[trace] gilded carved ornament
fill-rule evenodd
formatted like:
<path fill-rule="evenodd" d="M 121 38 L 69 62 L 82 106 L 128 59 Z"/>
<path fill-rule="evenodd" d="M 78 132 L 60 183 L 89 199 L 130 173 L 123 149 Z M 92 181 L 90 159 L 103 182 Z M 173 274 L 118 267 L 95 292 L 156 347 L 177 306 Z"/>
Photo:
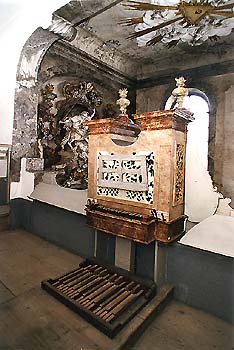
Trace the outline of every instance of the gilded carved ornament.
<path fill-rule="evenodd" d="M 122 20 L 121 24 L 129 26 L 135 25 L 135 32 L 128 37 L 137 40 L 139 46 L 148 46 L 155 45 L 161 41 L 170 47 L 174 46 L 180 42 L 186 42 L 191 45 L 200 45 L 209 38 L 215 38 L 219 36 L 225 36 L 230 34 L 234 26 L 234 14 L 233 12 L 234 4 L 226 0 L 173 0 L 152 0 L 151 2 L 129 1 L 122 5 L 131 10 L 144 11 L 143 16 L 139 17 L 130 18 Z"/>

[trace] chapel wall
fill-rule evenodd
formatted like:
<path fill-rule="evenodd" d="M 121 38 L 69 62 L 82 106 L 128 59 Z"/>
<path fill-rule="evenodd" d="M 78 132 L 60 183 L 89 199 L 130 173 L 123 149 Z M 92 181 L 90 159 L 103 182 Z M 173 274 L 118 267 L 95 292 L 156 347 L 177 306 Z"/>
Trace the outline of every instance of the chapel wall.
<path fill-rule="evenodd" d="M 191 79 L 187 76 L 187 86 L 196 88 L 205 93 L 209 99 L 210 105 L 210 112 L 209 149 L 209 156 L 213 164 L 211 173 L 214 184 L 217 188 L 224 196 L 233 197 L 234 193 L 233 172 L 234 174 L 234 145 L 233 141 L 234 131 L 234 113 L 233 109 L 234 87 L 234 74 L 231 73 L 195 79 Z M 165 108 L 165 103 L 173 89 L 171 84 L 165 84 L 137 90 L 136 107 L 137 113 L 148 112 Z"/>

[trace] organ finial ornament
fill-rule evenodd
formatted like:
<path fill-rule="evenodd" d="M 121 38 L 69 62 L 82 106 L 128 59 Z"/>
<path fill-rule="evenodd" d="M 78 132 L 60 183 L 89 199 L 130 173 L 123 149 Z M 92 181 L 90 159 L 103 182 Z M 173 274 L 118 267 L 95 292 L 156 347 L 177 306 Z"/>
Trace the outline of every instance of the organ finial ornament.
<path fill-rule="evenodd" d="M 176 101 L 178 105 L 177 107 L 180 108 L 184 107 L 183 106 L 183 101 L 184 97 L 188 94 L 188 88 L 185 87 L 185 83 L 186 81 L 184 77 L 178 77 L 180 78 L 175 78 L 177 88 L 176 88 L 172 91 L 172 95 L 176 98 Z"/>
<path fill-rule="evenodd" d="M 121 112 L 120 115 L 127 115 L 127 108 L 130 104 L 130 102 L 127 98 L 128 90 L 125 88 L 119 90 L 119 94 L 120 98 L 116 101 L 116 104 L 119 105 L 120 111 Z"/>

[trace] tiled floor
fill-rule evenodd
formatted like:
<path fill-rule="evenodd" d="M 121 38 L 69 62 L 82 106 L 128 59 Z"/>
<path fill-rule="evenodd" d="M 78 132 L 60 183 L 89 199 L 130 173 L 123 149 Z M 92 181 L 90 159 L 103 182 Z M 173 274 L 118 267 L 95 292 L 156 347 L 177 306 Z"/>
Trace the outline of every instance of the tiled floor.
<path fill-rule="evenodd" d="M 39 288 L 41 280 L 56 276 L 70 270 L 78 265 L 82 259 L 75 255 L 55 246 L 40 238 L 24 231 L 0 232 L 0 350 L 61 350 L 110 350 L 118 348 L 118 341 L 121 340 L 121 335 L 113 342 L 77 315 Z M 176 301 L 172 301 L 151 324 L 132 349 L 137 350 L 219 350 L 234 350 L 234 328 L 226 322 Z"/>

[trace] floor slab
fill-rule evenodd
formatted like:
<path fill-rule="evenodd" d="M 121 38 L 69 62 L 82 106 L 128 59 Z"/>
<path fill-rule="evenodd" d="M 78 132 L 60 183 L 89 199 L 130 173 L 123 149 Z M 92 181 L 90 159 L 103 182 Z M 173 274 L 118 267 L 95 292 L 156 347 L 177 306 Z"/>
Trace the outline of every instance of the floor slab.
<path fill-rule="evenodd" d="M 0 284 L 0 304 L 5 302 L 13 298 L 14 296 L 14 295 L 1 281 Z"/>
<path fill-rule="evenodd" d="M 52 350 L 115 350 L 119 348 L 123 334 L 113 341 L 103 334 L 61 303 L 41 289 L 40 282 L 52 276 L 57 276 L 78 266 L 82 259 L 78 256 L 62 249 L 38 237 L 24 231 L 0 233 L 0 350 Z M 233 326 L 217 318 L 173 300 L 155 319 L 132 348 L 132 350 L 214 350 L 234 350 L 233 336 L 234 332 Z M 130 324 L 126 332 L 132 327 Z M 126 350 L 131 350 L 128 346 Z"/>
<path fill-rule="evenodd" d="M 195 309 L 180 302 L 173 300 L 159 315 L 137 342 L 131 350 L 141 350 L 145 349 L 150 350 L 198 350 L 196 349 L 203 350 L 234 350 L 234 327 L 224 321 L 206 313 L 200 310 Z"/>

